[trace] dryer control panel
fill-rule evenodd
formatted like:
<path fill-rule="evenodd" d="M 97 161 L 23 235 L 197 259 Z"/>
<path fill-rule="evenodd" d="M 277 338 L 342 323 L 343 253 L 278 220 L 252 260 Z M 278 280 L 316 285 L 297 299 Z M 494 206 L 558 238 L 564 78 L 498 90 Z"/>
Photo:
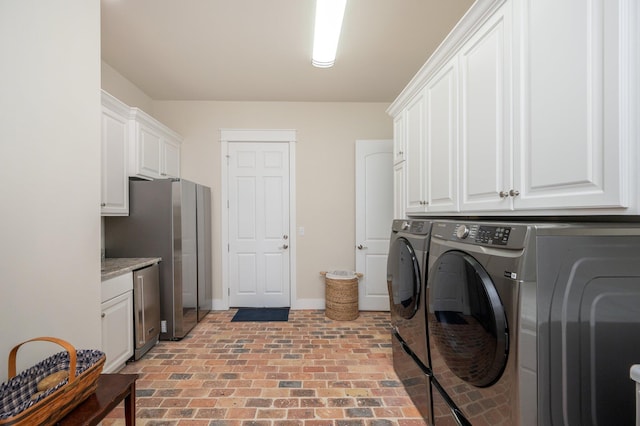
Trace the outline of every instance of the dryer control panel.
<path fill-rule="evenodd" d="M 511 227 L 489 226 L 479 226 L 476 238 L 476 242 L 487 244 L 496 245 L 507 245 L 511 231 Z"/>
<path fill-rule="evenodd" d="M 433 229 L 433 236 L 447 240 L 463 242 L 469 244 L 489 246 L 513 249 L 523 247 L 524 242 L 527 231 L 527 225 L 500 223 L 473 223 L 447 222 L 449 223 L 435 222 Z"/>
<path fill-rule="evenodd" d="M 494 226 L 474 224 L 470 225 L 462 224 L 457 224 L 455 227 L 455 238 L 463 240 L 468 239 L 476 243 L 492 245 L 507 245 L 512 228 L 508 226 Z"/>

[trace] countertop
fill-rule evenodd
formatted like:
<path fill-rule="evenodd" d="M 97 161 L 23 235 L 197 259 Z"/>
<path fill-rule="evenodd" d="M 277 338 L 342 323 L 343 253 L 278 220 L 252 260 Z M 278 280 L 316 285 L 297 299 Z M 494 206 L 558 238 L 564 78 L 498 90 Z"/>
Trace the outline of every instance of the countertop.
<path fill-rule="evenodd" d="M 150 265 L 157 263 L 161 261 L 160 256 L 155 258 L 105 258 L 101 263 L 101 280 L 103 281 Z"/>

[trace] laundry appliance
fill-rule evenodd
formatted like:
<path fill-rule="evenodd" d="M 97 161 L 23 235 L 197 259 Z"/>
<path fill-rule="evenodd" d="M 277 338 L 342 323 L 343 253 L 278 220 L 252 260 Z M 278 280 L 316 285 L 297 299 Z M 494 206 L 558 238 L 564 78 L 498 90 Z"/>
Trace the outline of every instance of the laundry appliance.
<path fill-rule="evenodd" d="M 392 344 L 394 368 L 415 405 L 428 422 L 431 417 L 431 402 L 429 378 L 430 373 L 427 340 L 425 297 L 427 270 L 427 258 L 431 229 L 431 221 L 411 219 L 413 220 L 393 220 L 387 267 L 387 282 L 390 301 L 390 309 L 392 328 Z"/>
<path fill-rule="evenodd" d="M 477 424 L 534 426 L 541 425 L 632 424 L 635 406 L 633 381 L 629 379 L 629 368 L 640 359 L 640 228 L 634 225 L 547 223 L 525 223 L 467 222 L 453 221 L 434 221 L 428 259 L 427 312 L 429 354 L 431 358 L 433 419 L 435 425 Z"/>
<path fill-rule="evenodd" d="M 630 367 L 640 360 L 640 227 L 629 224 L 595 224 L 584 227 L 548 228 L 538 229 L 536 241 L 537 257 L 537 290 L 538 372 L 538 424 L 571 426 L 592 425 L 634 425 L 636 420 L 635 383 L 629 376 Z"/>

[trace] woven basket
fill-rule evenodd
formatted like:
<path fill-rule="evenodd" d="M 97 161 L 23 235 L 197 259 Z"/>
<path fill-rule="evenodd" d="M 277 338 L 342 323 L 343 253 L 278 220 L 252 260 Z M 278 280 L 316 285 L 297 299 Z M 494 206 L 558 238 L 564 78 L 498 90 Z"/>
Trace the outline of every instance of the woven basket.
<path fill-rule="evenodd" d="M 341 321 L 348 321 L 357 319 L 359 315 L 358 294 L 358 279 L 363 275 L 358 273 L 352 274 L 353 278 L 339 278 L 333 274 L 325 272 L 320 272 L 325 278 L 326 287 L 325 314 L 330 319 Z"/>
<path fill-rule="evenodd" d="M 72 345 L 65 341 L 54 337 L 38 337 L 19 344 L 12 349 L 9 358 L 8 375 L 9 381 L 0 385 L 0 425 L 53 425 L 61 419 L 94 392 L 97 386 L 97 380 L 102 370 L 105 360 L 105 353 L 95 350 L 76 350 Z M 35 341 L 46 341 L 57 343 L 67 351 L 58 353 L 44 360 L 16 376 L 16 356 L 19 348 L 26 343 Z M 68 378 L 52 388 L 37 395 L 37 383 L 47 376 L 60 370 L 69 370 Z"/>

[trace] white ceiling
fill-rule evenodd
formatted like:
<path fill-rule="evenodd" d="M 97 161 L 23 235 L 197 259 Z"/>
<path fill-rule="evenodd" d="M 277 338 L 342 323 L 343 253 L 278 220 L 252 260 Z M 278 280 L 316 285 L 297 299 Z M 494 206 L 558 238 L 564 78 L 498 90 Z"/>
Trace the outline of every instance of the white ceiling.
<path fill-rule="evenodd" d="M 155 100 L 292 101 L 387 102 L 393 101 L 473 2 L 473 0 L 348 0 L 336 62 L 333 68 L 319 69 L 311 65 L 315 1 L 311 0 L 101 0 L 102 40 L 102 59 Z"/>

